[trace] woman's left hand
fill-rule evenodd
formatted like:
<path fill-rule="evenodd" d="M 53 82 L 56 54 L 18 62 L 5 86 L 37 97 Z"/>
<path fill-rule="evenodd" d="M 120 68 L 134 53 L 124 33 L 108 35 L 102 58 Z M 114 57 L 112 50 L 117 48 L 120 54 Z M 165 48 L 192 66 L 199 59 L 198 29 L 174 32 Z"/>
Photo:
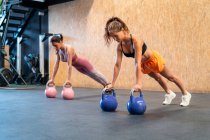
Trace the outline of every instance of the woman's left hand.
<path fill-rule="evenodd" d="M 141 86 L 139 84 L 135 84 L 133 87 L 134 92 L 140 92 L 141 90 Z"/>
<path fill-rule="evenodd" d="M 67 81 L 63 84 L 65 85 L 69 84 L 68 85 L 70 84 L 71 86 L 71 84 L 70 80 L 65 80 Z"/>

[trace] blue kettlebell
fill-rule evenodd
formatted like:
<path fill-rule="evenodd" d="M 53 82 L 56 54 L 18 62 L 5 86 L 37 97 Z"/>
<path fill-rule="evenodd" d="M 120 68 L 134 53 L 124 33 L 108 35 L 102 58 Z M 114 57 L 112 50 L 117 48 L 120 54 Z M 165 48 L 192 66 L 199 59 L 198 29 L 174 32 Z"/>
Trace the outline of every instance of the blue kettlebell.
<path fill-rule="evenodd" d="M 103 111 L 111 112 L 115 111 L 118 105 L 117 99 L 116 98 L 116 94 L 114 90 L 113 89 L 110 91 L 106 91 L 105 88 L 102 92 L 102 97 L 100 101 L 100 106 Z"/>
<path fill-rule="evenodd" d="M 143 115 L 146 110 L 146 103 L 144 99 L 143 100 L 143 95 L 141 91 L 140 92 L 140 96 L 136 97 L 135 98 L 133 94 L 134 92 L 133 88 L 131 91 L 130 99 L 127 104 L 127 108 L 129 113 L 135 115 Z"/>

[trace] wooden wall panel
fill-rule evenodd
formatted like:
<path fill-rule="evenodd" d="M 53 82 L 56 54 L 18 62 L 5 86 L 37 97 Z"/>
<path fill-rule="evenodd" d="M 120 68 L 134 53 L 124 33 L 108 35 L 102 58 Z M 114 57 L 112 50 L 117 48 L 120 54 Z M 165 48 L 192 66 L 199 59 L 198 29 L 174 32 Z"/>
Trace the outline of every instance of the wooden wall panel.
<path fill-rule="evenodd" d="M 103 38 L 105 24 L 108 19 L 113 16 L 118 16 L 126 22 L 131 32 L 140 36 L 146 43 L 149 47 L 160 52 L 166 60 L 168 66 L 181 78 L 188 89 L 195 92 L 210 92 L 210 19 L 210 0 L 158 0 L 92 0 L 76 0 L 71 2 L 70 2 L 49 7 L 49 31 L 55 33 L 64 33 L 66 43 L 70 44 L 76 49 L 77 53 L 89 59 L 92 64 L 110 80 L 111 80 L 115 58 L 116 43 L 113 43 L 108 49 L 105 45 L 105 42 Z M 123 57 L 123 65 L 115 87 L 122 88 L 131 88 L 135 81 L 135 77 L 134 60 Z M 87 77 L 74 70 L 73 69 L 72 82 L 74 86 L 85 87 L 101 87 L 99 84 Z M 144 75 L 143 82 L 143 89 L 152 90 L 162 90 L 158 84 L 148 76 Z M 62 64 L 56 79 L 57 84 L 63 84 L 66 76 L 66 64 Z M 49 66 L 51 72 L 53 67 L 55 57 L 54 52 L 50 47 L 50 61 Z M 180 91 L 175 85 L 170 82 L 168 82 L 171 88 L 176 91 Z"/>

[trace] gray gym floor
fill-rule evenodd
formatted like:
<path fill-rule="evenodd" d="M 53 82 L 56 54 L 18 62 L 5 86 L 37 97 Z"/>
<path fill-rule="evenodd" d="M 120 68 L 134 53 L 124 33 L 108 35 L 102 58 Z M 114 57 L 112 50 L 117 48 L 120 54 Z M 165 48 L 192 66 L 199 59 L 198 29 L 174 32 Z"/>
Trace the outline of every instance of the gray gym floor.
<path fill-rule="evenodd" d="M 129 97 L 129 90 L 116 90 L 118 102 L 118 107 L 116 112 L 102 112 L 99 106 L 100 96 L 101 89 L 74 88 L 76 95 L 75 99 L 71 101 L 63 100 L 59 93 L 56 99 L 49 99 L 44 96 L 44 88 L 42 87 L 35 90 L 8 90 L 0 89 L 0 140 L 127 140 L 125 139 L 134 140 L 210 140 L 210 94 L 192 94 L 191 106 L 183 108 L 179 106 L 181 94 L 177 92 L 177 96 L 172 105 L 164 106 L 161 104 L 163 100 L 163 92 L 144 92 L 144 97 L 147 103 L 147 109 L 146 114 L 142 116 L 134 115 L 129 115 L 127 111 L 126 104 Z M 57 92 L 61 93 L 61 88 L 59 88 Z"/>

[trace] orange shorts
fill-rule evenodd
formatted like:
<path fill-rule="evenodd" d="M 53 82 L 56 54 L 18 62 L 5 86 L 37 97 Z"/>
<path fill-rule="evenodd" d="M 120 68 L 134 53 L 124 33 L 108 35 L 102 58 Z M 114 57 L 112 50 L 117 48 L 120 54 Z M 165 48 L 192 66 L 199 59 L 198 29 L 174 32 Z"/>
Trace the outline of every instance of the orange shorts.
<path fill-rule="evenodd" d="M 165 63 L 165 62 L 164 58 L 156 51 L 152 51 L 153 53 L 151 57 L 147 60 L 141 64 L 142 70 L 142 71 L 144 74 L 148 74 L 152 72 L 157 73 L 163 72 L 162 71 L 164 67 Z"/>

